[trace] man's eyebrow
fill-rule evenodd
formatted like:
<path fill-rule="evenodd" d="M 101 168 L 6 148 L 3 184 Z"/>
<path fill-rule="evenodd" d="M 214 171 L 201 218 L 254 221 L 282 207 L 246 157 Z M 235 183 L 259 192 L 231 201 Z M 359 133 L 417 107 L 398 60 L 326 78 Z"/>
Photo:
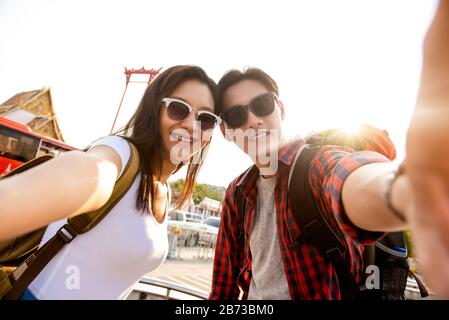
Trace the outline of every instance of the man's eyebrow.
<path fill-rule="evenodd" d="M 251 101 L 247 104 L 239 104 L 233 105 L 229 107 L 225 108 L 227 109 L 231 109 L 237 107 L 246 107 L 250 105 L 257 99 L 268 94 L 271 94 L 271 92 L 269 91 L 258 95 L 251 99 Z"/>

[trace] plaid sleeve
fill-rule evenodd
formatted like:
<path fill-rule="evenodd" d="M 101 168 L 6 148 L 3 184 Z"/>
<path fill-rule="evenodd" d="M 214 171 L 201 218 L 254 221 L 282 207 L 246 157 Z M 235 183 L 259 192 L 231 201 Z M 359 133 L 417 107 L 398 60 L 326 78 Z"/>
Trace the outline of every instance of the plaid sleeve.
<path fill-rule="evenodd" d="M 237 208 L 235 204 L 234 193 L 234 188 L 231 183 L 226 192 L 222 212 L 222 216 L 217 241 L 214 260 L 212 282 L 212 288 L 208 299 L 215 300 L 233 300 L 239 298 L 240 290 L 238 286 L 238 279 L 240 272 L 242 249 L 237 238 L 239 233 L 239 217 L 237 213 Z"/>
<path fill-rule="evenodd" d="M 309 181 L 312 187 L 313 192 L 318 203 L 329 215 L 330 222 L 334 224 L 347 236 L 365 245 L 374 242 L 384 234 L 379 232 L 372 232 L 361 229 L 356 226 L 350 221 L 345 212 L 342 199 L 342 189 L 345 179 L 354 171 L 361 166 L 372 163 L 389 162 L 387 158 L 378 153 L 370 151 L 354 152 L 351 148 L 343 147 L 333 147 L 325 146 L 310 164 L 309 175 Z"/>

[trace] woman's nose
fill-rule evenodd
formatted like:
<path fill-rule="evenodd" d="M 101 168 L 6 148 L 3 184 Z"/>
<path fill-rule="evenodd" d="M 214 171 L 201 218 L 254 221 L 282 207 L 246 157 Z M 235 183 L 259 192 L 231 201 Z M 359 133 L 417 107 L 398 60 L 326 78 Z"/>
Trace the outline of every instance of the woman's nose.
<path fill-rule="evenodd" d="M 189 131 L 189 132 L 191 135 L 195 127 L 199 127 L 199 123 L 194 123 L 198 121 L 197 120 L 196 112 L 193 111 L 189 113 L 189 114 L 183 121 L 182 119 L 181 127 Z"/>

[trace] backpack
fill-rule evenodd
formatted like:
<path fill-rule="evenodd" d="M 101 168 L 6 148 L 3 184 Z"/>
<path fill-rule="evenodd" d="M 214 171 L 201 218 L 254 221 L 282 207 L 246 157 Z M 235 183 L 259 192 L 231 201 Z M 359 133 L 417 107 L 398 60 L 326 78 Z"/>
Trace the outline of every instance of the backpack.
<path fill-rule="evenodd" d="M 306 140 L 307 144 L 299 151 L 291 168 L 289 180 L 289 197 L 296 200 L 291 202 L 296 221 L 303 232 L 299 237 L 295 237 L 295 246 L 299 246 L 304 241 L 311 243 L 334 265 L 344 299 L 365 299 L 404 300 L 408 276 L 414 277 L 418 285 L 422 297 L 428 296 L 428 292 L 419 278 L 409 270 L 408 255 L 403 232 L 395 232 L 387 233 L 372 245 L 365 246 L 363 260 L 365 267 L 374 266 L 378 268 L 380 278 L 378 282 L 378 287 L 366 287 L 367 273 L 361 281 L 362 285 L 356 283 L 350 272 L 349 265 L 344 257 L 347 250 L 345 241 L 341 234 L 334 232 L 319 209 L 308 185 L 308 171 L 310 163 L 322 146 L 327 145 L 349 146 L 356 151 L 375 151 L 384 155 L 391 160 L 395 158 L 396 152 L 387 132 L 365 124 L 355 133 L 349 133 L 336 128 L 328 130 L 309 136 Z"/>
<path fill-rule="evenodd" d="M 79 234 L 86 233 L 97 225 L 109 212 L 126 193 L 133 183 L 137 175 L 140 163 L 137 149 L 132 143 L 128 141 L 131 150 L 130 159 L 127 164 L 122 175 L 116 182 L 110 198 L 102 207 L 96 210 L 72 217 L 68 219 L 66 224 L 59 229 L 56 234 L 41 247 L 39 245 L 47 226 L 12 239 L 0 242 L 0 299 L 7 300 L 18 300 L 28 286 L 39 274 L 52 259 L 65 245 L 69 243 Z M 53 156 L 46 155 L 31 160 L 23 165 L 8 173 L 5 177 L 9 177 L 27 170 L 53 158 Z"/>
<path fill-rule="evenodd" d="M 306 144 L 296 155 L 290 169 L 288 184 L 288 193 L 294 218 L 302 233 L 297 237 L 294 228 L 290 226 L 290 232 L 294 237 L 293 247 L 298 250 L 301 244 L 305 242 L 313 245 L 334 266 L 339 283 L 342 299 L 364 299 L 397 300 L 404 299 L 408 275 L 415 278 L 422 297 L 428 296 L 428 292 L 419 278 L 409 270 L 408 257 L 403 232 L 396 232 L 388 233 L 373 244 L 365 247 L 363 261 L 365 266 L 373 265 L 379 267 L 380 279 L 380 289 L 370 288 L 357 284 L 350 271 L 349 263 L 345 258 L 348 249 L 344 237 L 332 228 L 316 204 L 315 199 L 308 184 L 308 171 L 310 163 L 323 145 L 350 146 L 356 151 L 377 151 L 393 161 L 396 155 L 395 147 L 389 138 L 387 132 L 365 124 L 355 133 L 349 133 L 336 128 L 314 133 L 306 137 Z M 235 194 L 239 212 L 246 213 L 246 199 L 238 188 Z M 245 217 L 242 217 L 238 239 L 243 242 L 245 249 L 246 236 L 243 225 Z M 364 284 L 366 279 L 362 279 L 361 283 Z"/>
<path fill-rule="evenodd" d="M 343 299 L 370 299 L 393 300 L 403 300 L 409 274 L 414 277 L 420 290 L 422 298 L 428 296 L 426 288 L 417 276 L 410 271 L 407 256 L 403 232 L 387 233 L 384 237 L 373 244 L 365 247 L 365 252 L 363 258 L 365 266 L 376 266 L 379 271 L 379 287 L 370 288 L 364 285 L 366 278 L 361 280 L 362 285 L 358 285 L 350 272 L 350 268 L 345 256 L 347 249 L 344 238 L 338 233 L 333 230 L 317 205 L 308 184 L 308 171 L 309 165 L 321 146 L 311 145 L 306 145 L 291 171 L 292 177 L 289 187 L 289 197 L 296 200 L 291 201 L 292 211 L 302 233 L 295 240 L 294 245 L 297 249 L 304 242 L 310 243 L 322 253 L 323 257 L 333 264 L 340 284 Z M 289 228 L 293 235 L 295 234 L 293 228 Z"/>

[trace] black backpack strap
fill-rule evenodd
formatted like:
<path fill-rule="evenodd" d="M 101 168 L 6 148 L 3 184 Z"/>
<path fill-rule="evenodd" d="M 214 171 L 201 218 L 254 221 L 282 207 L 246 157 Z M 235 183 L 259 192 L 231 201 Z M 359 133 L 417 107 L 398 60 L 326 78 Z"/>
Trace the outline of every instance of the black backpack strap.
<path fill-rule="evenodd" d="M 235 198 L 237 202 L 238 215 L 240 219 L 239 228 L 239 233 L 237 239 L 240 243 L 245 256 L 249 256 L 249 245 L 247 242 L 247 234 L 245 230 L 245 220 L 248 209 L 248 203 L 246 199 L 241 190 L 238 187 L 235 194 Z M 242 266 L 242 270 L 245 269 L 247 262 L 245 258 L 244 264 Z"/>
<path fill-rule="evenodd" d="M 415 280 L 417 284 L 418 288 L 420 292 L 421 297 L 424 298 L 429 296 L 429 293 L 426 287 L 419 277 L 414 273 L 410 271 L 409 270 L 409 275 L 413 277 Z"/>
<path fill-rule="evenodd" d="M 238 214 L 240 218 L 239 231 L 238 237 L 239 241 L 243 241 L 243 248 L 245 248 L 246 239 L 246 235 L 244 227 L 245 220 L 247 208 L 247 203 L 245 197 L 239 188 L 237 188 L 235 194 L 235 201 L 237 201 L 237 204 Z"/>
<path fill-rule="evenodd" d="M 234 199 L 235 199 L 239 217 L 240 217 L 239 232 L 238 237 L 237 235 L 238 241 L 242 242 L 242 247 L 245 248 L 247 237 L 244 226 L 245 222 L 246 214 L 248 210 L 248 204 L 246 198 L 241 189 L 242 188 L 241 186 L 237 186 L 234 192 Z M 252 166 L 245 171 L 242 175 L 245 176 L 252 170 Z"/>
<path fill-rule="evenodd" d="M 290 170 L 290 178 L 288 189 L 291 206 L 294 218 L 300 229 L 300 235 L 298 236 L 289 224 L 290 232 L 294 239 L 292 246 L 297 250 L 301 244 L 306 242 L 318 249 L 326 260 L 333 264 L 339 282 L 341 294 L 343 299 L 352 299 L 357 297 L 358 293 L 358 287 L 354 278 L 350 271 L 349 265 L 345 257 L 347 250 L 346 243 L 331 227 L 317 205 L 311 189 L 308 182 L 310 164 L 312 160 L 318 153 L 321 147 L 316 145 L 305 145 L 296 156 L 296 161 L 293 162 Z"/>
<path fill-rule="evenodd" d="M 237 236 L 237 240 L 240 244 L 242 249 L 243 255 L 239 268 L 239 273 L 237 277 L 237 286 L 241 285 L 246 282 L 244 280 L 248 275 L 248 273 L 245 274 L 245 270 L 247 272 L 249 249 L 249 245 L 247 239 L 247 234 L 245 231 L 245 221 L 246 215 L 248 208 L 248 203 L 245 197 L 240 188 L 236 188 L 234 195 L 234 198 L 236 202 L 237 210 L 237 214 L 240 220 L 239 225 L 239 230 Z M 247 292 L 243 294 L 243 299 L 246 299 L 248 293 Z"/>

